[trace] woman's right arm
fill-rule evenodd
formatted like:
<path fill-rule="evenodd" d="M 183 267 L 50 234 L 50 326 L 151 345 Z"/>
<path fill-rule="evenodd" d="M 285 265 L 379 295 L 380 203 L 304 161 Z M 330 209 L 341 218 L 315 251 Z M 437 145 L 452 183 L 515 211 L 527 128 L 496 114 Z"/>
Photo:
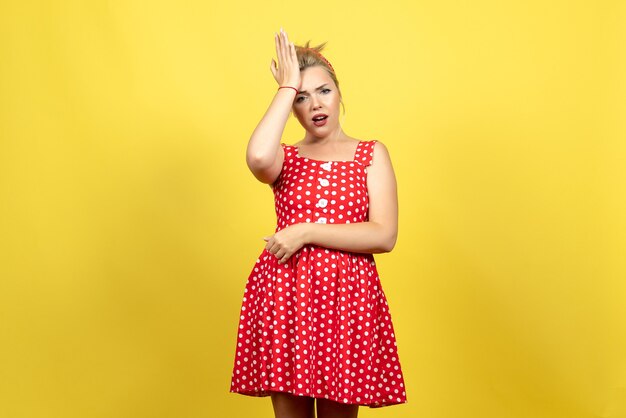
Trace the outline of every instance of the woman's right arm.
<path fill-rule="evenodd" d="M 257 179 L 264 183 L 271 184 L 276 180 L 280 173 L 283 165 L 284 155 L 280 142 L 296 93 L 292 88 L 278 89 L 268 109 L 251 136 L 247 147 L 246 158 L 247 165 Z M 279 86 L 290 86 L 299 90 L 301 86 L 301 80 L 298 61 L 294 44 L 289 41 L 287 35 L 281 28 L 280 35 L 275 34 L 275 39 L 278 62 L 278 68 L 273 59 L 270 68 Z"/>
<path fill-rule="evenodd" d="M 281 172 L 284 155 L 280 142 L 289 114 L 290 110 L 295 94 L 295 90 L 285 88 L 277 91 L 268 109 L 251 136 L 247 148 L 246 161 L 249 168 L 257 179 L 262 182 L 272 184 Z"/>

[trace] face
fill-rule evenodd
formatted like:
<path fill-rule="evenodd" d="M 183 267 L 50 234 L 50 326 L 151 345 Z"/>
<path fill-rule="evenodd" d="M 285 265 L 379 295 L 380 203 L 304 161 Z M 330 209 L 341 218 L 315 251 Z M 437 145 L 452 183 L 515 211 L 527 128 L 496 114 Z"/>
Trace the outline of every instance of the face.
<path fill-rule="evenodd" d="M 301 71 L 301 77 L 302 81 L 300 91 L 295 97 L 293 104 L 292 110 L 302 126 L 311 134 L 316 137 L 324 137 L 332 132 L 336 131 L 339 126 L 339 111 L 341 99 L 337 88 L 333 80 L 324 68 L 320 66 L 314 66 Z M 328 116 L 322 126 L 317 126 L 312 118 L 318 114 L 324 114 Z"/>

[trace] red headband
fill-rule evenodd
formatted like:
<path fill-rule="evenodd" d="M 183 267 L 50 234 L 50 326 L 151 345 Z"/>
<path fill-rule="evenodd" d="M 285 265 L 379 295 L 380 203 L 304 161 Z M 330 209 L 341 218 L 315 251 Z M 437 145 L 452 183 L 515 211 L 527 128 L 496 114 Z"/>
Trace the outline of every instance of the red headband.
<path fill-rule="evenodd" d="M 329 67 L 333 73 L 335 73 L 334 69 L 330 63 L 321 53 L 314 49 L 309 47 L 306 48 L 306 50 L 310 50 L 320 57 Z"/>

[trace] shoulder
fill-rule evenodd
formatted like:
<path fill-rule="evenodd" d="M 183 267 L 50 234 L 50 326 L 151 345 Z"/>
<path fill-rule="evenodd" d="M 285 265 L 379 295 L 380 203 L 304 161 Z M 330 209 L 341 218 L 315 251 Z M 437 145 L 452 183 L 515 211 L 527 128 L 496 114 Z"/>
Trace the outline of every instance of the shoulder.
<path fill-rule="evenodd" d="M 287 155 L 295 152 L 296 146 L 287 144 L 282 142 L 281 141 L 280 145 L 283 150 L 284 154 Z"/>
<path fill-rule="evenodd" d="M 390 156 L 389 151 L 386 145 L 382 141 L 378 140 L 363 141 L 367 143 L 370 148 L 372 156 L 372 165 L 375 165 L 377 161 L 386 162 L 390 162 Z"/>
<path fill-rule="evenodd" d="M 377 139 L 372 139 L 370 140 L 359 140 L 359 141 L 367 146 L 372 147 L 373 150 L 383 150 L 380 152 L 386 152 L 387 148 L 385 144 L 381 141 Z"/>

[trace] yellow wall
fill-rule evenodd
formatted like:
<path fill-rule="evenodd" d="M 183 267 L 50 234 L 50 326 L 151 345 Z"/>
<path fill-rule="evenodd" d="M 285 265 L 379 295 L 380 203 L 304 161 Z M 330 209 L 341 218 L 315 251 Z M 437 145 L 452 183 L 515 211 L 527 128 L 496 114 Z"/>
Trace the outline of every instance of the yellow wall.
<path fill-rule="evenodd" d="M 0 12 L 0 418 L 273 417 L 270 400 L 228 393 L 239 310 L 245 281 L 275 224 L 270 188 L 256 181 L 245 165 L 246 143 L 277 89 L 268 65 L 275 55 L 273 33 L 283 26 L 296 43 L 329 41 L 325 54 L 339 75 L 346 108 L 344 129 L 350 136 L 383 141 L 390 150 L 399 184 L 400 232 L 395 250 L 375 257 L 393 317 L 409 403 L 376 410 L 361 408 L 362 417 L 495 418 L 626 417 L 626 408 L 626 130 L 626 7 L 624 1 L 361 1 L 331 2 L 75 1 L 3 1 Z M 291 117 L 282 141 L 292 144 L 303 137 L 302 127 Z"/>

